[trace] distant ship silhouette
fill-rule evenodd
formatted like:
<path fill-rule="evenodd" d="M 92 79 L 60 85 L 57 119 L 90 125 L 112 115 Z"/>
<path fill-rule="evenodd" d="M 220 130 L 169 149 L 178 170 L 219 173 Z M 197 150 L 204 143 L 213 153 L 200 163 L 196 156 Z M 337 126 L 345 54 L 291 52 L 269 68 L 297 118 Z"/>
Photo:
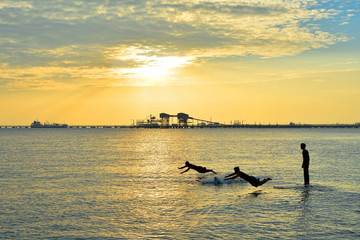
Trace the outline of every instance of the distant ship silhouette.
<path fill-rule="evenodd" d="M 67 128 L 68 126 L 67 124 L 63 124 L 53 123 L 49 124 L 51 123 L 45 123 L 43 124 L 39 121 L 35 121 L 31 124 L 31 128 Z"/>

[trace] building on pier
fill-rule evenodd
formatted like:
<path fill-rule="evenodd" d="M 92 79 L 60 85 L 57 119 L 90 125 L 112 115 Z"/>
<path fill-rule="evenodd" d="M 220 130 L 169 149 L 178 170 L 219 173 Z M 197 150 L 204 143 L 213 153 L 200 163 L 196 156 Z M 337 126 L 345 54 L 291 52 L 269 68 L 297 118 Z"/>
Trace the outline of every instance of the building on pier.
<path fill-rule="evenodd" d="M 160 113 L 160 114 L 159 118 L 154 117 L 156 116 L 151 115 L 145 119 L 141 120 L 137 120 L 136 125 L 136 127 L 153 128 L 180 128 L 203 127 L 209 127 L 213 126 L 214 127 L 220 126 L 222 125 L 220 123 L 206 120 L 204 120 L 192 117 L 185 113 L 178 113 L 177 115 L 173 115 L 165 113 Z"/>

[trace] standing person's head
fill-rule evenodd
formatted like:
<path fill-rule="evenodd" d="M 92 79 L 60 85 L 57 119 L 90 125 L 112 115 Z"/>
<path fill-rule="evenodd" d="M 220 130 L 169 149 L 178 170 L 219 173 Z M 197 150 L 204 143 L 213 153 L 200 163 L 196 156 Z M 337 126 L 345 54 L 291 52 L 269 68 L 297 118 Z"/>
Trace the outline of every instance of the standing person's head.
<path fill-rule="evenodd" d="M 305 143 L 301 143 L 300 148 L 301 146 L 302 151 L 303 150 L 306 148 L 306 144 Z"/>

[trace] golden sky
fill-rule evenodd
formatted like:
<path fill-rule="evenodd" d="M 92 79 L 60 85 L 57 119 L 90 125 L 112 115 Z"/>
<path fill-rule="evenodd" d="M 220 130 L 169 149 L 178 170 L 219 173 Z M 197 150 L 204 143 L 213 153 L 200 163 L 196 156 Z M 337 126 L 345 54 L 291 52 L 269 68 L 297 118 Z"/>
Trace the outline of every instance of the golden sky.
<path fill-rule="evenodd" d="M 54 1 L 29 0 L 25 1 L 1 0 L 0 5 L 0 125 L 28 125 L 34 120 L 75 124 L 131 124 L 133 120 L 145 118 L 151 114 L 157 116 L 162 112 L 173 114 L 184 112 L 193 117 L 225 123 L 236 120 L 246 123 L 351 123 L 360 122 L 360 33 L 359 1 L 312 0 L 154 0 Z"/>

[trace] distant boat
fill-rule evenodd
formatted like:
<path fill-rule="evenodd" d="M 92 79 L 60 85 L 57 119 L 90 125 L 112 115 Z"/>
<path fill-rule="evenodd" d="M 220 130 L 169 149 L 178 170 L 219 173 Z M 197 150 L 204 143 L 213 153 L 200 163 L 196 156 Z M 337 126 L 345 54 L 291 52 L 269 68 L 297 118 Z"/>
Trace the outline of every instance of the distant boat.
<path fill-rule="evenodd" d="M 39 121 L 35 121 L 31 124 L 31 128 L 66 128 L 69 126 L 66 124 L 61 124 L 55 123 L 49 124 L 51 123 L 45 123 L 43 124 Z"/>

